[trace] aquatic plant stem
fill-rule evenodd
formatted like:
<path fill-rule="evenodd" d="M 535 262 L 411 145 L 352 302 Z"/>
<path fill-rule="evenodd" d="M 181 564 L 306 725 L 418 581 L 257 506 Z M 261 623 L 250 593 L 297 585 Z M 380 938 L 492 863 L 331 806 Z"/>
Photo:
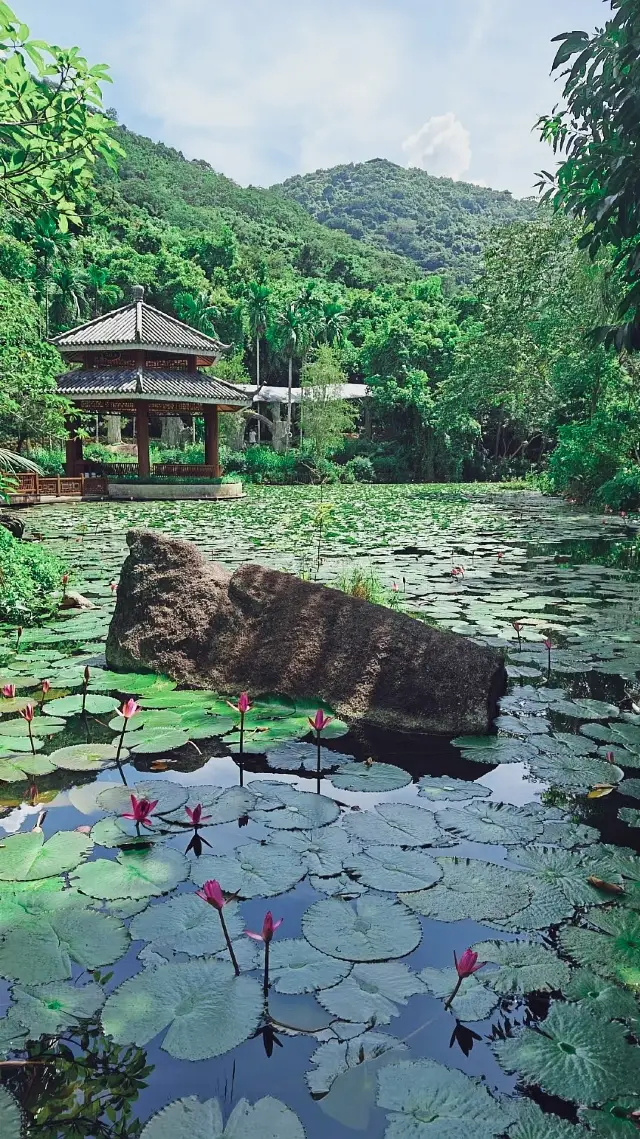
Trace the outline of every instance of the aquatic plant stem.
<path fill-rule="evenodd" d="M 264 975 L 263 986 L 263 993 L 265 1000 L 268 998 L 269 990 L 269 964 L 270 942 L 267 938 L 264 943 L 265 949 Z"/>
<path fill-rule="evenodd" d="M 29 738 L 31 747 L 32 754 L 35 755 L 35 750 L 36 752 L 32 731 L 31 721 L 27 721 Z"/>
<path fill-rule="evenodd" d="M 321 788 L 321 734 L 319 730 L 316 730 L 317 760 L 316 778 L 317 782 L 317 794 L 320 794 Z"/>
<path fill-rule="evenodd" d="M 236 976 L 240 976 L 240 971 L 239 967 L 228 931 L 222 910 L 223 909 L 218 908 L 219 917 L 226 943 Z"/>
<path fill-rule="evenodd" d="M 120 765 L 120 757 L 123 745 L 125 733 L 127 726 L 128 721 L 125 718 L 124 722 L 118 745 L 116 760 L 119 767 Z"/>
<path fill-rule="evenodd" d="M 241 788 L 244 784 L 243 752 L 244 746 L 244 725 L 245 713 L 241 711 L 240 714 L 240 731 L 239 754 L 239 764 L 240 784 Z"/>
<path fill-rule="evenodd" d="M 465 978 L 459 976 L 457 980 L 456 984 L 452 992 L 445 1002 L 444 1006 L 445 1012 L 449 1009 L 453 1001 L 457 995 L 464 979 Z"/>

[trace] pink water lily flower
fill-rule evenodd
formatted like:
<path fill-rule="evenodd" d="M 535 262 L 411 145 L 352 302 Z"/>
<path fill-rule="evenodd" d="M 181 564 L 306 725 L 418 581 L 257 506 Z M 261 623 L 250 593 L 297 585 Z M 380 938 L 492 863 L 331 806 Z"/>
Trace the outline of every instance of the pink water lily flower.
<path fill-rule="evenodd" d="M 29 703 L 24 707 L 26 708 L 20 710 L 19 715 L 30 724 L 33 721 L 35 712 L 33 704 Z"/>
<path fill-rule="evenodd" d="M 548 637 L 547 639 L 545 639 L 543 643 L 545 648 L 549 651 L 550 651 L 552 647 L 553 647 L 552 642 Z"/>
<path fill-rule="evenodd" d="M 125 702 L 123 702 L 122 706 L 116 713 L 127 721 L 140 711 L 140 707 L 134 698 L 130 698 Z"/>
<path fill-rule="evenodd" d="M 150 818 L 155 807 L 157 806 L 158 800 L 152 801 L 145 799 L 138 800 L 135 795 L 131 794 L 131 801 L 132 811 L 122 814 L 123 818 L 130 819 L 147 828 L 151 826 Z"/>
<path fill-rule="evenodd" d="M 186 813 L 194 827 L 198 827 L 201 823 L 209 820 L 212 816 L 203 816 L 202 813 L 203 808 L 201 804 L 197 804 L 193 809 L 186 807 L 185 809 Z"/>
<path fill-rule="evenodd" d="M 322 709 L 318 709 L 313 718 L 308 717 L 308 722 L 315 731 L 319 733 L 323 731 L 333 719 L 335 717 L 326 716 Z"/>
<path fill-rule="evenodd" d="M 2 696 L 5 698 L 11 699 L 15 698 L 16 692 L 16 685 L 8 683 L 2 687 Z"/>
<path fill-rule="evenodd" d="M 249 712 L 253 706 L 246 691 L 240 693 L 237 704 L 234 704 L 230 701 L 226 701 L 233 710 L 238 712 L 242 717 Z"/>
<path fill-rule="evenodd" d="M 47 695 L 51 688 L 51 684 L 48 679 L 44 679 L 41 686 L 43 697 Z"/>
<path fill-rule="evenodd" d="M 226 904 L 219 882 L 216 880 L 209 880 L 204 883 L 202 888 L 196 892 L 197 896 L 220 911 L 221 911 Z"/>
<path fill-rule="evenodd" d="M 464 951 L 459 961 L 454 950 L 454 959 L 456 970 L 460 979 L 463 979 L 472 975 L 477 971 L 486 965 L 486 962 L 478 962 L 478 954 L 469 948 Z"/>
<path fill-rule="evenodd" d="M 268 945 L 271 941 L 275 932 L 282 924 L 284 919 L 280 919 L 274 923 L 271 911 L 268 911 L 265 915 L 262 932 L 257 933 L 246 931 L 246 935 L 253 940 L 262 942 Z"/>

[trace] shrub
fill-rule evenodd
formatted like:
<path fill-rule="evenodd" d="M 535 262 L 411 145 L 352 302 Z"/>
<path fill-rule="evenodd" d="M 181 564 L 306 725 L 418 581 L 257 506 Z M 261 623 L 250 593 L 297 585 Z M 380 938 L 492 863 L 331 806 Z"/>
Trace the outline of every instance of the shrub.
<path fill-rule="evenodd" d="M 584 502 L 594 499 L 599 489 L 613 478 L 624 464 L 637 434 L 637 423 L 633 414 L 624 408 L 603 408 L 586 422 L 567 425 L 560 428 L 558 443 L 548 462 L 549 483 L 552 490 Z"/>
<path fill-rule="evenodd" d="M 607 506 L 616 511 L 622 510 L 635 512 L 640 510 L 640 466 L 635 466 L 618 471 L 613 477 L 601 486 L 595 500 L 602 506 Z"/>
<path fill-rule="evenodd" d="M 376 481 L 376 474 L 373 463 L 370 458 L 363 456 L 356 456 L 346 462 L 344 469 L 352 474 L 354 481 L 371 483 Z"/>
<path fill-rule="evenodd" d="M 58 559 L 38 543 L 22 542 L 14 539 L 5 528 L 0 527 L 0 620 L 16 625 L 30 622 L 51 613 L 56 605 L 55 591 L 61 581 L 62 569 Z"/>
<path fill-rule="evenodd" d="M 31 449 L 29 456 L 41 469 L 45 475 L 56 476 L 60 476 L 64 474 L 65 453 L 62 449 L 52 448 L 37 447 Z"/>
<path fill-rule="evenodd" d="M 366 570 L 356 567 L 351 571 L 342 575 L 335 583 L 336 588 L 355 598 L 366 600 L 375 604 L 388 605 L 389 601 L 388 593 L 373 570 Z"/>

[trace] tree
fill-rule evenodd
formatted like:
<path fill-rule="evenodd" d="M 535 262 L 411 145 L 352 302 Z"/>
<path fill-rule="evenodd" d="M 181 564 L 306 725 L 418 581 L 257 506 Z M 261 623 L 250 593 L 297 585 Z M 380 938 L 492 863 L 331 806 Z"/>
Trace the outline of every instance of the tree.
<path fill-rule="evenodd" d="M 266 334 L 270 318 L 271 306 L 270 302 L 271 290 L 268 284 L 263 280 L 253 280 L 248 283 L 245 303 L 251 334 L 256 344 L 256 395 L 260 391 L 262 386 L 260 376 L 260 341 Z"/>
<path fill-rule="evenodd" d="M 614 268 L 620 265 L 626 289 L 618 311 L 618 323 L 603 327 L 600 333 L 620 347 L 640 348 L 640 59 L 640 0 L 610 0 L 613 18 L 592 34 L 582 31 L 571 31 L 555 38 L 561 42 L 551 70 L 556 71 L 568 64 L 563 93 L 567 106 L 539 119 L 542 138 L 553 145 L 554 153 L 565 157 L 555 173 L 542 172 L 540 185 L 555 206 L 580 219 L 587 225 L 581 243 L 594 257 L 609 243 L 615 248 Z"/>
<path fill-rule="evenodd" d="M 287 435 L 287 448 L 290 444 L 291 436 L 292 408 L 293 360 L 299 352 L 304 323 L 304 319 L 298 301 L 290 301 L 282 311 L 276 316 L 276 334 L 279 345 L 284 352 L 288 363 Z"/>
<path fill-rule="evenodd" d="M 44 208 L 54 215 L 60 228 L 66 230 L 70 222 L 80 224 L 79 208 L 86 203 L 95 162 L 100 157 L 113 167 L 122 150 L 111 135 L 112 123 L 101 111 L 101 83 L 109 80 L 106 65 L 89 66 L 77 48 L 63 49 L 30 39 L 29 30 L 3 1 L 0 5 L 0 158 L 0 200 L 11 209 L 36 214 Z"/>
<path fill-rule="evenodd" d="M 323 304 L 321 322 L 323 339 L 331 346 L 341 344 L 345 338 L 348 319 L 347 313 L 343 305 L 336 301 L 328 301 Z"/>
<path fill-rule="evenodd" d="M 65 416 L 70 408 L 68 401 L 57 394 L 55 376 L 64 370 L 61 358 L 53 347 L 41 341 L 39 335 L 39 317 L 37 305 L 19 285 L 0 278 L 0 326 L 2 333 L 0 344 L 0 440 L 19 453 L 28 442 L 45 439 L 50 435 L 61 436 L 65 430 Z"/>
<path fill-rule="evenodd" d="M 85 300 L 85 290 L 87 283 L 87 275 L 82 267 L 77 265 L 65 265 L 53 274 L 54 290 L 54 301 L 59 307 L 61 311 L 56 323 L 60 324 L 65 313 L 70 311 L 72 322 L 77 323 L 81 318 L 81 306 Z"/>
<path fill-rule="evenodd" d="M 87 267 L 86 274 L 87 282 L 92 293 L 93 307 L 93 317 L 100 315 L 103 303 L 107 305 L 116 304 L 122 299 L 123 294 L 119 287 L 111 281 L 109 269 L 95 264 L 91 264 Z"/>
<path fill-rule="evenodd" d="M 174 298 L 174 308 L 179 318 L 209 336 L 215 337 L 215 330 L 213 322 L 219 316 L 219 311 L 211 302 L 209 295 L 205 292 L 201 292 L 195 295 L 187 292 L 178 292 Z"/>
<path fill-rule="evenodd" d="M 311 446 L 316 463 L 340 445 L 346 432 L 353 430 L 357 412 L 349 402 L 340 397 L 340 387 L 347 380 L 340 368 L 334 349 L 327 345 L 320 345 L 316 351 L 312 360 L 304 366 L 301 381 L 301 423 L 307 445 Z"/>

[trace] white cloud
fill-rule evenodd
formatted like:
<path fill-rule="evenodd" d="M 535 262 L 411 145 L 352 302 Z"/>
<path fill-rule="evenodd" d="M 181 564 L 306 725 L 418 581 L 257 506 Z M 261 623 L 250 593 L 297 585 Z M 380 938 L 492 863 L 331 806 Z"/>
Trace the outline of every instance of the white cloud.
<path fill-rule="evenodd" d="M 190 157 L 200 157 L 241 182 L 269 183 L 278 179 L 283 167 L 300 172 L 377 155 L 381 134 L 398 137 L 403 119 L 389 106 L 402 81 L 401 32 L 392 9 L 373 11 L 361 4 L 345 5 L 344 0 L 324 0 L 323 5 L 247 0 L 232 5 L 220 0 L 157 0 L 152 6 L 143 1 L 134 11 L 134 22 L 121 49 L 137 60 L 126 80 L 134 102 L 146 115 L 160 121 L 163 140 L 181 148 Z"/>
<path fill-rule="evenodd" d="M 470 134 L 453 112 L 448 112 L 442 115 L 433 116 L 416 132 L 403 141 L 402 148 L 408 156 L 408 165 L 421 168 L 433 175 L 443 176 L 458 180 L 470 169 L 472 158 Z"/>

